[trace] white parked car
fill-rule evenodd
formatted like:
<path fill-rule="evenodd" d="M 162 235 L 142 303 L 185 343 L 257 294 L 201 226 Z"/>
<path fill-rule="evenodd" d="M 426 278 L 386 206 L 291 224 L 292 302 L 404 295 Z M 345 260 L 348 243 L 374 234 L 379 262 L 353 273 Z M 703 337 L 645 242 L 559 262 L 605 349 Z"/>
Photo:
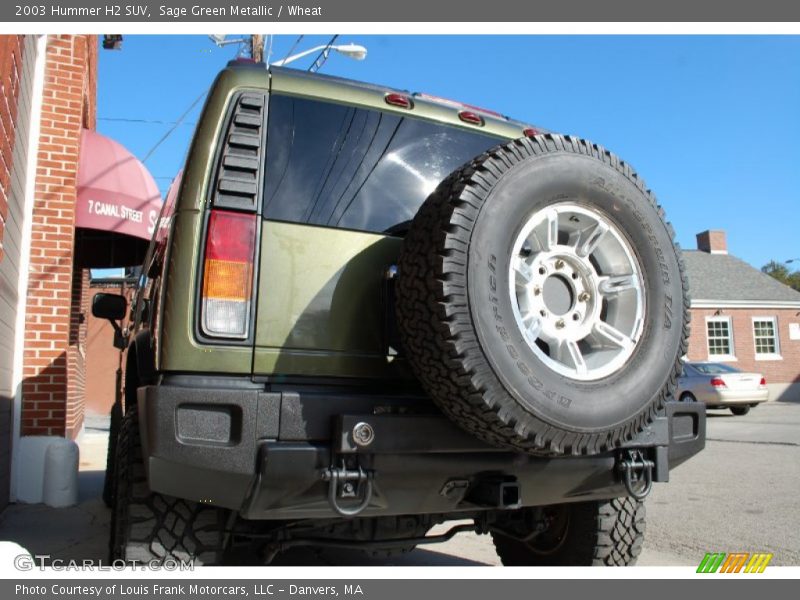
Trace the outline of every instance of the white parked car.
<path fill-rule="evenodd" d="M 679 381 L 676 396 L 680 401 L 697 401 L 704 402 L 707 408 L 729 408 L 734 415 L 744 415 L 759 403 L 768 401 L 769 393 L 765 377 L 759 373 L 745 373 L 727 364 L 706 362 L 686 362 L 684 366 L 684 371 Z"/>

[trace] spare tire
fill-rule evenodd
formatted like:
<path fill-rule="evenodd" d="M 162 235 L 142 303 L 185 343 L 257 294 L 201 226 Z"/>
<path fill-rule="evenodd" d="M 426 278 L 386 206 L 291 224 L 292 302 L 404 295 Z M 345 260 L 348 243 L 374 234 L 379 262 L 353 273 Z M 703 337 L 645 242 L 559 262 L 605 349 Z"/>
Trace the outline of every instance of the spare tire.
<path fill-rule="evenodd" d="M 479 156 L 447 178 L 423 204 L 408 231 L 400 258 L 397 291 L 398 325 L 405 354 L 421 384 L 446 415 L 474 435 L 497 446 L 535 453 L 560 454 L 593 454 L 611 450 L 640 433 L 675 390 L 688 335 L 687 284 L 674 233 L 649 190 L 628 165 L 600 146 L 573 137 L 548 134 L 515 140 Z"/>

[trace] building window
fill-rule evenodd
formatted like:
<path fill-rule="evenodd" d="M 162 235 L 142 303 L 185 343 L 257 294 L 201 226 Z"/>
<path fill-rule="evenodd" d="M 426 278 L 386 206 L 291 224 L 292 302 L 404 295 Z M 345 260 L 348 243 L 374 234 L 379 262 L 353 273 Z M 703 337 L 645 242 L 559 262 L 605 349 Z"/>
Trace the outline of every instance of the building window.
<path fill-rule="evenodd" d="M 707 335 L 709 360 L 735 360 L 733 348 L 734 348 L 731 321 L 729 317 L 709 317 L 707 320 Z"/>
<path fill-rule="evenodd" d="M 762 359 L 779 358 L 780 354 L 779 343 L 777 331 L 777 323 L 775 317 L 753 317 L 753 330 L 756 359 Z"/>

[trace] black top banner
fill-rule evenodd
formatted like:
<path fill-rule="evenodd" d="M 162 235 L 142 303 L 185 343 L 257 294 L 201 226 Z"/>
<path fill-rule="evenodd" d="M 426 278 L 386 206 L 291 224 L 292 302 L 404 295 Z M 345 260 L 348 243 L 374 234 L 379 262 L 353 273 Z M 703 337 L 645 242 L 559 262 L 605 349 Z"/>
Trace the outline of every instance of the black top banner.
<path fill-rule="evenodd" d="M 134 22 L 469 22 L 800 22 L 800 2 L 781 0 L 560 0 L 454 0 L 450 1 L 406 0 L 399 2 L 371 0 L 301 0 L 297 2 L 284 2 L 265 0 L 173 0 L 165 2 L 152 2 L 145 0 L 129 3 L 116 3 L 105 0 L 8 0 L 0 3 L 0 22 L 95 22 L 99 23 Z"/>

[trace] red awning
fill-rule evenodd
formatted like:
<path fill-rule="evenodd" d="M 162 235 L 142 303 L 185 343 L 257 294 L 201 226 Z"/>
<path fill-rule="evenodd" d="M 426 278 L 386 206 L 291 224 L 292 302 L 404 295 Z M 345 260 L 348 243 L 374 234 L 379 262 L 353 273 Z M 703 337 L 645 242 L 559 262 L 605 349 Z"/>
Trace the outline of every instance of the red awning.
<path fill-rule="evenodd" d="M 78 175 L 78 202 L 76 220 L 76 227 L 89 228 L 135 236 L 147 240 L 151 238 L 161 206 L 161 195 L 153 178 L 144 165 L 119 143 L 96 132 L 84 129 L 81 135 L 81 142 Z"/>
<path fill-rule="evenodd" d="M 76 228 L 77 260 L 81 267 L 132 266 L 140 262 L 153 232 L 162 204 L 161 196 L 152 176 L 144 165 L 119 143 L 96 132 L 83 129 L 81 139 L 77 186 Z"/>

